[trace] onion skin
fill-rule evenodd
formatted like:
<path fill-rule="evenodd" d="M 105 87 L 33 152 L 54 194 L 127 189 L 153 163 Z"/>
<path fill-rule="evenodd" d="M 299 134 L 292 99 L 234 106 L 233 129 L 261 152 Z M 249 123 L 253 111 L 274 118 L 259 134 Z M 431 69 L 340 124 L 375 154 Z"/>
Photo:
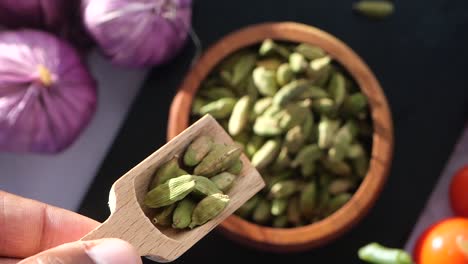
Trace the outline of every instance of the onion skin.
<path fill-rule="evenodd" d="M 75 0 L 0 0 L 0 25 L 13 28 L 23 27 L 27 27 L 50 30 L 54 31 L 58 30 L 67 19 L 67 13 L 69 10 L 69 4 Z"/>
<path fill-rule="evenodd" d="M 95 45 L 85 29 L 81 16 L 80 8 L 81 0 L 0 0 L 0 27 L 5 27 L 9 29 L 28 28 L 38 29 L 51 32 L 69 41 L 84 55 Z"/>
<path fill-rule="evenodd" d="M 191 24 L 191 0 L 88 0 L 83 2 L 82 8 L 85 27 L 103 52 L 116 65 L 138 68 L 162 64 L 173 58 L 182 48 L 186 40 Z"/>
<path fill-rule="evenodd" d="M 76 50 L 67 43 L 48 33 L 32 30 L 0 31 L 0 96 L 0 151 L 24 153 L 24 152 L 41 153 L 57 153 L 63 151 L 75 141 L 90 121 L 95 112 L 97 100 L 96 82 L 88 71 Z"/>

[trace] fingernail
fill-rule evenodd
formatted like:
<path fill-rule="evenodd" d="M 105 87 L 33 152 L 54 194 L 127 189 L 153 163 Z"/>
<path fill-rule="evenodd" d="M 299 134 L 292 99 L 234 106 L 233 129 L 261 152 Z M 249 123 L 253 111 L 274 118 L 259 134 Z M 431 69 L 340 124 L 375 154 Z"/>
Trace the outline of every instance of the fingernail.
<path fill-rule="evenodd" d="M 133 247 L 128 243 L 122 240 L 118 239 L 100 239 L 102 240 L 88 241 L 85 242 L 85 250 L 88 256 L 97 264 L 141 264 L 141 258 Z"/>

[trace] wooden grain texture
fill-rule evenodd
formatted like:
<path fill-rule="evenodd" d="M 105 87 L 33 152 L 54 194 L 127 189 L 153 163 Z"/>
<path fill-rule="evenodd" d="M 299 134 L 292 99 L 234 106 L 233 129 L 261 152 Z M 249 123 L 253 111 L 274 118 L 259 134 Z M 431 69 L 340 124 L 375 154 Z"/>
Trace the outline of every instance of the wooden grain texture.
<path fill-rule="evenodd" d="M 113 184 L 109 197 L 110 217 L 100 226 L 82 238 L 82 240 L 90 240 L 102 238 L 119 238 L 127 241 L 133 245 L 141 255 L 160 262 L 173 261 L 186 251 L 255 194 L 264 187 L 264 183 L 259 173 L 251 164 L 245 155 L 240 156 L 244 165 L 243 169 L 235 181 L 233 187 L 229 190 L 230 202 L 221 214 L 207 223 L 192 230 L 175 230 L 171 228 L 159 229 L 152 224 L 149 218 L 151 211 L 143 205 L 143 200 L 154 172 L 160 165 L 168 161 L 176 155 L 181 156 L 188 145 L 197 137 L 201 135 L 209 135 L 213 137 L 215 142 L 233 144 L 232 139 L 217 122 L 213 117 L 207 115 L 195 123 L 170 141 L 124 175 Z"/>
<path fill-rule="evenodd" d="M 188 126 L 191 102 L 201 82 L 221 60 L 236 50 L 262 42 L 266 38 L 283 41 L 309 43 L 321 47 L 346 69 L 358 84 L 364 94 L 368 97 L 374 129 L 372 150 L 369 170 L 362 184 L 349 202 L 334 214 L 319 222 L 298 228 L 280 229 L 259 226 L 235 216 L 230 217 L 219 226 L 222 232 L 233 239 L 260 249 L 280 252 L 299 251 L 322 245 L 338 237 L 357 223 L 370 209 L 379 195 L 385 183 L 391 163 L 393 152 L 393 128 L 391 115 L 388 104 L 379 83 L 369 68 L 358 55 L 345 44 L 331 35 L 313 27 L 292 22 L 268 23 L 251 26 L 228 35 L 209 48 L 191 70 L 183 82 L 171 105 L 167 135 L 170 140 Z"/>

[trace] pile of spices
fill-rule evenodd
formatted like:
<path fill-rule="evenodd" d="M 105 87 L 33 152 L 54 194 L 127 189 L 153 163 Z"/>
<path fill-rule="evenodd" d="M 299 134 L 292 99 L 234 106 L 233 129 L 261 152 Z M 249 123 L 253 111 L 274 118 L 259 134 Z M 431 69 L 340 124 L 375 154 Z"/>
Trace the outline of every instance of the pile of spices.
<path fill-rule="evenodd" d="M 152 222 L 159 226 L 171 226 L 176 229 L 193 228 L 204 224 L 219 215 L 228 205 L 230 198 L 225 194 L 233 185 L 237 175 L 242 171 L 243 165 L 240 159 L 243 147 L 236 145 L 217 144 L 210 136 L 199 136 L 186 149 L 181 162 L 177 156 L 159 167 L 155 173 L 148 192 L 145 197 L 144 204 L 153 210 Z"/>
<path fill-rule="evenodd" d="M 260 46 L 249 47 L 241 50 L 224 59 L 203 82 L 192 104 L 192 116 L 194 121 L 204 114 L 211 114 L 244 149 L 251 162 L 261 173 L 266 183 L 265 189 L 246 203 L 236 212 L 239 216 L 258 224 L 282 228 L 306 225 L 323 219 L 336 211 L 348 202 L 367 173 L 371 146 L 372 128 L 367 100 L 354 82 L 338 64 L 320 47 L 307 44 L 278 43 L 267 38 Z"/>

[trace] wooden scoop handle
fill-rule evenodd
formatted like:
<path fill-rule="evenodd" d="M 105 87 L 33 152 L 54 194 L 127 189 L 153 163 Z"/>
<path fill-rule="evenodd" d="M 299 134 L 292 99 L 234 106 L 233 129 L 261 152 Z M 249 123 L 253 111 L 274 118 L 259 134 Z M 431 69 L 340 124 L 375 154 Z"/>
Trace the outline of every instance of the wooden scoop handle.
<path fill-rule="evenodd" d="M 137 201 L 135 194 L 135 190 L 133 182 L 134 178 L 130 175 L 126 175 L 117 181 L 113 186 L 110 192 L 109 199 L 109 206 L 111 210 L 111 215 L 105 222 L 83 237 L 81 240 L 92 240 L 104 238 L 118 238 L 126 241 L 133 245 L 141 256 L 146 256 L 159 262 L 167 262 L 173 260 L 171 256 L 175 254 L 173 250 L 180 247 L 180 242 L 172 239 L 163 234 L 152 224 L 150 220 L 144 213 Z"/>
<path fill-rule="evenodd" d="M 258 172 L 244 155 L 241 157 L 244 167 L 235 182 L 234 186 L 230 189 L 228 195 L 232 197 L 227 207 L 218 216 L 207 223 L 191 230 L 175 230 L 171 228 L 163 228 L 159 230 L 151 222 L 149 217 L 151 210 L 141 205 L 143 201 L 154 172 L 161 164 L 182 153 L 193 140 L 200 135 L 210 135 L 218 142 L 233 145 L 233 141 L 224 129 L 211 116 L 207 115 L 196 122 L 191 126 L 152 154 L 114 183 L 110 193 L 109 204 L 111 215 L 108 220 L 83 238 L 85 240 L 104 238 L 108 237 L 119 238 L 127 241 L 135 247 L 141 255 L 160 262 L 166 262 L 174 260 L 190 248 L 236 210 L 256 193 L 263 188 L 265 184 Z"/>

